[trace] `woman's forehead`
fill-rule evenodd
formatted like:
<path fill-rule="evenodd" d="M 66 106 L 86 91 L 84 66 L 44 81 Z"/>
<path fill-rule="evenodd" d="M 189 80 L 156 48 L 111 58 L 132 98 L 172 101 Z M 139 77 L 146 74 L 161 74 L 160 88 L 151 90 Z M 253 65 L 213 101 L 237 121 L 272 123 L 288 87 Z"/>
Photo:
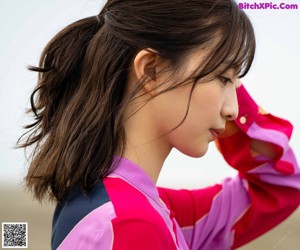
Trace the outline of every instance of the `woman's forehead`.
<path fill-rule="evenodd" d="M 190 53 L 186 58 L 186 60 L 184 60 L 183 66 L 188 72 L 195 71 L 193 72 L 201 71 L 204 67 L 208 59 L 209 60 L 210 60 L 210 56 L 211 50 L 208 48 L 203 48 L 193 53 Z M 238 69 L 232 65 L 232 60 L 227 59 L 219 65 L 213 73 L 214 74 L 225 74 L 231 77 L 236 77 L 238 74 Z"/>

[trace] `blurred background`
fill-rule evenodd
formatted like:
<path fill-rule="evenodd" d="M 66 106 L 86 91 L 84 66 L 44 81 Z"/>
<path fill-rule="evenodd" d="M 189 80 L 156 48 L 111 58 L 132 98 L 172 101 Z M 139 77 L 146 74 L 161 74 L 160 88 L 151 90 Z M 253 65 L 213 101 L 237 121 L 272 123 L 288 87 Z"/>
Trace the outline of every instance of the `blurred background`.
<path fill-rule="evenodd" d="M 0 222 L 28 222 L 29 230 L 29 249 L 36 250 L 50 249 L 50 235 L 53 205 L 48 203 L 40 204 L 33 200 L 31 196 L 23 190 L 22 181 L 28 165 L 23 149 L 13 149 L 18 138 L 25 131 L 21 128 L 30 120 L 25 114 L 25 109 L 29 107 L 29 97 L 36 83 L 37 75 L 25 69 L 27 65 L 38 65 L 39 57 L 45 45 L 54 35 L 68 24 L 84 17 L 98 14 L 105 1 L 97 0 L 12 0 L 0 2 L 0 139 Z M 248 90 L 259 104 L 267 111 L 292 122 L 294 126 L 294 132 L 291 142 L 298 160 L 300 159 L 300 125 L 299 96 L 300 82 L 299 78 L 300 60 L 300 9 L 296 10 L 245 10 L 254 25 L 257 41 L 257 52 L 253 67 L 243 81 Z M 211 144 L 208 153 L 200 159 L 191 158 L 183 155 L 174 149 L 166 161 L 158 183 L 161 186 L 177 188 L 199 188 L 219 182 L 226 177 L 236 175 L 235 171 L 228 166 L 213 144 Z M 245 250 L 300 250 L 300 214 L 299 209 L 278 227 L 251 243 L 241 248 Z M 283 1 L 274 0 L 273 3 L 279 3 Z M 299 3 L 295 0 L 286 3 Z"/>

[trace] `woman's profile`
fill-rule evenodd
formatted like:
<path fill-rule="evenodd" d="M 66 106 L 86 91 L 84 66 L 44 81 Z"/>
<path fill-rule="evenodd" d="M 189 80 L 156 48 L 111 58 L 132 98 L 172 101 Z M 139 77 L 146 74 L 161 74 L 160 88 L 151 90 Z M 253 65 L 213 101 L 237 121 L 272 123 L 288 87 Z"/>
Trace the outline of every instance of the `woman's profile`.
<path fill-rule="evenodd" d="M 39 73 L 37 85 L 31 96 L 31 111 L 35 116 L 35 121 L 27 126 L 28 134 L 21 147 L 35 146 L 25 182 L 38 200 L 49 200 L 57 203 L 53 218 L 51 248 L 62 250 L 68 249 L 135 250 L 224 250 L 237 248 L 265 233 L 288 217 L 300 204 L 300 176 L 299 167 L 289 143 L 293 128 L 290 122 L 266 112 L 256 103 L 240 80 L 249 72 L 255 53 L 255 37 L 253 28 L 249 19 L 233 0 L 186 0 L 182 1 L 166 0 L 108 0 L 98 15 L 84 18 L 68 25 L 51 39 L 43 50 L 38 67 L 30 65 L 29 69 Z M 164 162 L 173 148 L 190 157 L 202 157 L 207 151 L 209 143 L 214 141 L 227 163 L 239 172 L 236 177 L 225 179 L 222 183 L 202 189 L 188 190 L 177 190 L 155 186 Z"/>

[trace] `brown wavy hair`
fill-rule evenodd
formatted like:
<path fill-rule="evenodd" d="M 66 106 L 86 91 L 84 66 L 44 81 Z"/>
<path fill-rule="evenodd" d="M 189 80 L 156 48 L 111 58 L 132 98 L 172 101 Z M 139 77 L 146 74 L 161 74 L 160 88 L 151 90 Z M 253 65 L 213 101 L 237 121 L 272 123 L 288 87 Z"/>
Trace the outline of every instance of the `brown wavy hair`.
<path fill-rule="evenodd" d="M 112 159 L 115 154 L 122 156 L 126 147 L 126 138 L 123 115 L 127 105 L 132 102 L 143 85 L 149 78 L 145 77 L 141 79 L 127 99 L 124 97 L 128 73 L 133 59 L 140 50 L 149 48 L 156 52 L 163 61 L 168 62 L 168 70 L 173 73 L 181 66 L 185 57 L 189 52 L 208 44 L 215 44 L 202 65 L 186 80 L 173 85 L 164 92 L 181 86 L 187 82 L 192 84 L 217 71 L 221 73 L 230 68 L 236 69 L 240 78 L 246 75 L 251 66 L 255 51 L 255 38 L 253 28 L 246 14 L 231 0 L 163 0 L 109 0 L 98 15 L 85 18 L 70 24 L 55 35 L 48 43 L 42 52 L 38 67 L 28 66 L 29 70 L 38 72 L 37 86 L 31 95 L 31 108 L 27 111 L 35 116 L 35 121 L 25 127 L 28 131 L 20 137 L 17 143 L 19 147 L 34 146 L 28 171 L 24 180 L 27 188 L 33 192 L 35 197 L 40 201 L 46 198 L 58 202 L 64 201 L 73 187 L 79 182 L 83 193 L 94 187 L 97 182 L 105 177 L 113 170 Z M 184 122 L 187 112 L 182 121 L 175 129 Z"/>

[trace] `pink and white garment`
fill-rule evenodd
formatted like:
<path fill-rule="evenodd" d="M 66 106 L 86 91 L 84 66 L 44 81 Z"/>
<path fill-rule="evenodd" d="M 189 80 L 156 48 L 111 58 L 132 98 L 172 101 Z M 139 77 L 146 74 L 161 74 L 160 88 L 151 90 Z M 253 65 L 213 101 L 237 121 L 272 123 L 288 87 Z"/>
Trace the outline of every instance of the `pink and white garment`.
<path fill-rule="evenodd" d="M 148 175 L 138 166 L 134 162 L 122 157 L 120 163 L 113 172 L 97 185 L 89 195 L 82 195 L 78 186 L 74 188 L 68 200 L 62 204 L 58 204 L 53 217 L 52 238 L 52 249 L 64 250 L 68 249 L 133 250 L 225 250 L 234 249 L 250 241 L 269 230 L 289 216 L 300 205 L 300 171 L 294 154 L 288 143 L 292 133 L 293 126 L 287 121 L 263 112 L 256 104 L 242 85 L 237 91 L 239 106 L 239 116 L 234 122 L 230 136 L 217 139 L 217 145 L 227 163 L 240 172 L 235 178 L 227 178 L 222 183 L 204 189 L 194 190 L 175 190 L 164 188 L 157 188 Z M 276 157 L 272 160 L 251 150 L 250 144 L 253 139 L 271 143 L 276 152 Z M 121 159 L 115 155 L 114 160 Z"/>

